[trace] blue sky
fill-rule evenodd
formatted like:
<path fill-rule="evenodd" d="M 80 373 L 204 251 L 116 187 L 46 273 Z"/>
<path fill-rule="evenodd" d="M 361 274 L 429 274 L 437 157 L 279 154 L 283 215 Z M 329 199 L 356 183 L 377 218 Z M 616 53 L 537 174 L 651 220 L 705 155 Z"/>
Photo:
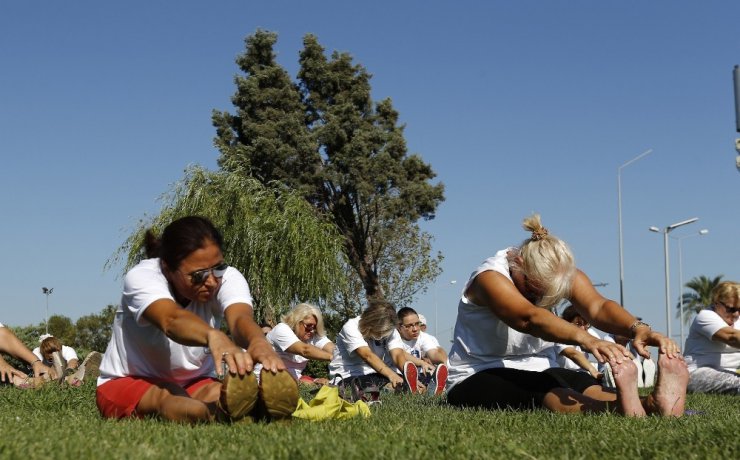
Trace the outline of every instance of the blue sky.
<path fill-rule="evenodd" d="M 625 306 L 665 332 L 663 236 L 647 231 L 697 216 L 700 221 L 670 234 L 683 237 L 709 228 L 709 235 L 682 240 L 683 281 L 702 274 L 740 280 L 737 207 L 740 176 L 735 168 L 732 66 L 740 64 L 739 3 L 731 1 L 685 2 L 500 1 L 250 2 L 82 2 L 4 2 L 0 8 L 0 134 L 2 210 L 0 321 L 14 326 L 43 322 L 46 304 L 41 286 L 55 288 L 49 299 L 50 313 L 76 318 L 120 301 L 120 266 L 105 272 L 103 267 L 138 219 L 159 209 L 158 199 L 192 162 L 216 168 L 211 110 L 231 110 L 236 56 L 244 50 L 244 38 L 260 27 L 278 33 L 277 59 L 294 76 L 303 34 L 314 33 L 328 51 L 347 51 L 372 73 L 373 99 L 391 98 L 405 125 L 408 148 L 429 162 L 446 188 L 446 200 L 424 229 L 435 236 L 435 248 L 445 253 L 444 274 L 413 305 L 428 318 L 433 333 L 436 315 L 441 342 L 449 342 L 460 287 L 482 259 L 527 237 L 520 221 L 533 210 L 542 214 L 544 225 L 571 245 L 579 265 L 609 298 L 619 299 L 617 169 L 650 147 L 654 152 L 622 170 Z M 678 297 L 678 241 L 671 240 L 671 286 L 674 302 Z"/>

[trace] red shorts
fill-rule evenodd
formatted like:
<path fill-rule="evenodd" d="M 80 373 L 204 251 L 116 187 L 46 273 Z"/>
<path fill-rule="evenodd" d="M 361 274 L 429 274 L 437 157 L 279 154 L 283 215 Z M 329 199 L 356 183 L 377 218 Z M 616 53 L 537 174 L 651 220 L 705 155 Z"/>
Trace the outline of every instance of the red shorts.
<path fill-rule="evenodd" d="M 104 418 L 125 418 L 133 415 L 139 417 L 135 412 L 136 407 L 141 399 L 150 387 L 162 383 L 161 379 L 128 376 L 111 380 L 97 387 L 96 398 L 97 407 Z M 192 396 L 199 389 L 208 384 L 219 381 L 211 377 L 201 377 L 190 382 L 183 386 L 187 393 Z"/>

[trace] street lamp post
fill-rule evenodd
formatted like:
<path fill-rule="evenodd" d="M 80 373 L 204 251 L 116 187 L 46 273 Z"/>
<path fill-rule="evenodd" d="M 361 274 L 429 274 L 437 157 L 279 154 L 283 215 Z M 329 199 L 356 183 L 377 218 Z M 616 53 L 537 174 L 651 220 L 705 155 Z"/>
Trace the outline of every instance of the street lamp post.
<path fill-rule="evenodd" d="M 52 293 L 53 292 L 53 288 L 42 287 L 42 293 L 47 296 L 46 297 L 46 334 L 50 333 L 49 332 L 48 326 L 49 322 L 49 297 Z"/>
<path fill-rule="evenodd" d="M 436 282 L 434 286 L 435 290 L 434 294 L 435 300 L 435 336 L 439 338 L 438 317 L 438 305 L 437 286 Z M 452 285 L 456 284 L 457 280 L 451 280 L 448 284 Z"/>
<path fill-rule="evenodd" d="M 618 216 L 619 238 L 619 259 L 620 293 L 620 305 L 624 306 L 624 285 L 623 250 L 622 214 L 621 183 L 621 170 L 627 166 L 650 154 L 653 150 L 651 149 L 646 150 L 646 151 L 629 161 L 619 167 L 617 176 L 618 182 Z"/>
<path fill-rule="evenodd" d="M 684 301 L 683 290 L 682 259 L 682 240 L 689 237 L 696 236 L 703 236 L 709 233 L 709 229 L 703 229 L 695 233 L 690 234 L 678 237 L 674 237 L 678 242 L 679 268 L 679 296 L 680 336 L 680 342 L 679 346 L 684 347 Z"/>
<path fill-rule="evenodd" d="M 666 314 L 667 336 L 672 339 L 672 331 L 670 313 L 670 292 L 669 269 L 669 263 L 668 236 L 670 232 L 677 228 L 697 221 L 699 217 L 696 217 L 669 225 L 662 230 L 657 227 L 653 226 L 649 228 L 650 231 L 663 234 L 664 240 L 665 279 L 665 300 Z"/>

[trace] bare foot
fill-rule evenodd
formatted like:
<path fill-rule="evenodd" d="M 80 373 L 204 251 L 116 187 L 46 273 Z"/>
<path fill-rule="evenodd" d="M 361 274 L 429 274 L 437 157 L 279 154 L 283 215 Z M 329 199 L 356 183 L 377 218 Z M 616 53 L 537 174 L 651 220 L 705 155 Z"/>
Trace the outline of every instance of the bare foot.
<path fill-rule="evenodd" d="M 36 378 L 32 377 L 23 378 L 19 376 L 14 376 L 12 381 L 13 385 L 17 388 L 24 389 L 33 389 L 41 387 L 45 383 L 40 377 Z"/>
<path fill-rule="evenodd" d="M 658 360 L 658 379 L 654 390 L 646 402 L 649 412 L 665 416 L 674 416 L 679 417 L 684 414 L 686 391 L 689 375 L 686 364 L 682 357 L 669 358 L 664 354 L 660 354 Z"/>
<path fill-rule="evenodd" d="M 626 416 L 635 417 L 645 416 L 646 413 L 640 400 L 637 385 L 637 369 L 633 361 L 629 359 L 624 359 L 621 364 L 614 361 L 610 362 L 611 367 L 616 387 L 618 408 L 619 412 Z"/>

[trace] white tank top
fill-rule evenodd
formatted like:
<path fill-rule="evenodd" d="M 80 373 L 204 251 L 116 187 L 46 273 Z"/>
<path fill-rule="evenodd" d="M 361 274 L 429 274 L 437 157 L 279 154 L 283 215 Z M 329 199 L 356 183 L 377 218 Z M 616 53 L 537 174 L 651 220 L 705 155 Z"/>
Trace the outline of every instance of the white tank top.
<path fill-rule="evenodd" d="M 507 252 L 516 248 L 508 248 L 497 252 L 494 256 L 487 259 L 472 273 L 463 290 L 458 306 L 458 312 L 455 326 L 453 343 L 449 356 L 449 365 L 448 390 L 466 378 L 485 369 L 501 367 L 538 371 L 557 366 L 553 343 L 512 329 L 496 316 L 488 307 L 476 305 L 466 298 L 464 293 L 478 274 L 487 271 L 495 271 L 502 274 L 513 283 L 509 270 Z"/>

